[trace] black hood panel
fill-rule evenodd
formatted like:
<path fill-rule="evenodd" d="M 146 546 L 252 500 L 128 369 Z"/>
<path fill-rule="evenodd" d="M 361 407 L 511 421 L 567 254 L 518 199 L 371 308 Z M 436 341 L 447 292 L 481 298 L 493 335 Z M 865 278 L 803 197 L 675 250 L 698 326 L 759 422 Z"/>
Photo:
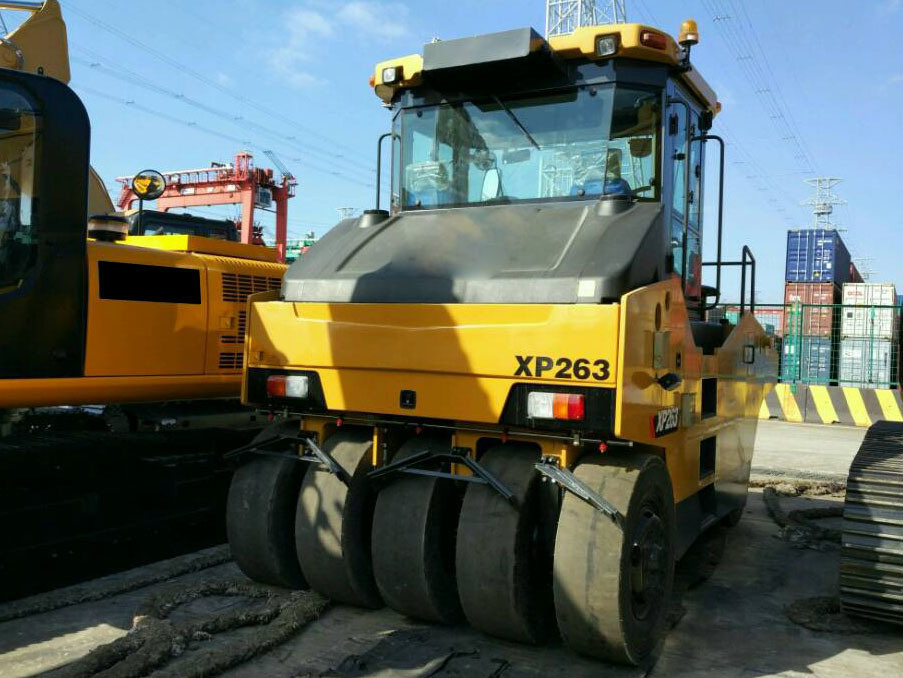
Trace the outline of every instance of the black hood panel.
<path fill-rule="evenodd" d="M 631 289 L 665 278 L 667 242 L 660 203 L 635 203 L 614 214 L 610 204 L 593 201 L 575 202 L 493 206 L 409 212 L 380 221 L 365 217 L 342 221 L 291 266 L 284 278 L 283 293 L 285 300 L 303 302 L 420 303 L 596 303 L 615 300 Z"/>

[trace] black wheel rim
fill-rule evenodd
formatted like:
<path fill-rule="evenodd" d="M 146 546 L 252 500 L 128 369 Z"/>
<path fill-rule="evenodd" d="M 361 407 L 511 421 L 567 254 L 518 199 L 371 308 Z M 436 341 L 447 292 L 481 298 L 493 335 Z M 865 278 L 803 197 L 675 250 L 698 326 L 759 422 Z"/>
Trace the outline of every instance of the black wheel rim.
<path fill-rule="evenodd" d="M 655 615 L 662 605 L 667 577 L 667 549 L 666 536 L 663 522 L 651 506 L 645 506 L 630 538 L 630 561 L 631 605 L 633 616 L 640 621 Z"/>

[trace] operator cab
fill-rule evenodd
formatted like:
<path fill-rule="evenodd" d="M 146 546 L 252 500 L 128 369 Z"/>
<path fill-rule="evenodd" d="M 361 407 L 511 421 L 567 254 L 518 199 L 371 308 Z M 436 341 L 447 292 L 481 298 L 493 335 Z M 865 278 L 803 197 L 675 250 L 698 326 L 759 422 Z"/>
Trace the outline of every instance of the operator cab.
<path fill-rule="evenodd" d="M 574 34 L 544 39 L 530 28 L 427 44 L 424 53 L 379 63 L 371 83 L 393 115 L 390 138 L 392 150 L 390 208 L 341 222 L 287 272 L 283 290 L 286 300 L 303 302 L 514 303 L 607 303 L 635 289 L 674 276 L 681 278 L 692 318 L 704 316 L 701 251 L 706 132 L 720 107 L 711 89 L 689 64 L 689 46 L 695 43 L 695 26 L 688 22 L 679 45 L 665 33 L 637 24 L 579 28 Z"/>
<path fill-rule="evenodd" d="M 178 213 L 149 210 L 136 210 L 127 214 L 129 225 L 129 235 L 133 236 L 170 235 L 189 235 L 220 239 L 235 242 L 239 241 L 238 230 L 234 221 L 227 219 L 210 219 L 185 213 Z"/>

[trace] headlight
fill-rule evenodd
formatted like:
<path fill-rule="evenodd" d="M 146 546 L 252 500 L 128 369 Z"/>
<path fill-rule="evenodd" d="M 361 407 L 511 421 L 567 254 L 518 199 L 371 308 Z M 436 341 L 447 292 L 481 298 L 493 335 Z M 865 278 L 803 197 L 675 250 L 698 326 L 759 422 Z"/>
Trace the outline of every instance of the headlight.
<path fill-rule="evenodd" d="M 382 70 L 382 80 L 383 84 L 393 84 L 401 79 L 402 71 L 401 67 L 396 67 L 387 67 Z"/>
<path fill-rule="evenodd" d="M 604 35 L 596 37 L 596 56 L 601 57 L 611 56 L 617 53 L 619 37 L 618 35 Z"/>

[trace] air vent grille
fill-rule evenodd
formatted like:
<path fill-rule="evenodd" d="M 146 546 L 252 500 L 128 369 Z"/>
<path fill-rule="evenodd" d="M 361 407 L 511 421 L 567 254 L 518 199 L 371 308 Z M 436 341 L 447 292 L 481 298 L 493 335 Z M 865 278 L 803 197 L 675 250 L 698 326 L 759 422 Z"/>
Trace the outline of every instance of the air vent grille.
<path fill-rule="evenodd" d="M 219 355 L 219 363 L 218 365 L 219 369 L 240 370 L 243 365 L 243 354 L 240 352 L 221 352 Z"/>
<path fill-rule="evenodd" d="M 281 279 L 276 277 L 262 276 L 255 276 L 244 274 L 222 273 L 222 282 L 223 302 L 244 302 L 250 294 L 281 289 Z"/>
<path fill-rule="evenodd" d="M 247 315 L 246 311 L 239 311 L 237 319 L 237 326 L 235 334 L 223 334 L 220 339 L 222 344 L 242 344 L 244 340 L 247 319 Z"/>

